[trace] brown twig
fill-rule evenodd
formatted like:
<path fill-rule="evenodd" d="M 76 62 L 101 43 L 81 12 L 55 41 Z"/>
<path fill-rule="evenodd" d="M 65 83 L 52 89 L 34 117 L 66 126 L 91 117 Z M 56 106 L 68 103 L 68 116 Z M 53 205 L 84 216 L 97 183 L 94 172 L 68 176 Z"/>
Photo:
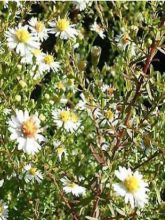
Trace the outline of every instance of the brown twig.
<path fill-rule="evenodd" d="M 101 181 L 102 176 L 100 175 L 99 175 L 97 180 L 98 182 L 97 181 L 97 186 L 95 198 L 92 212 L 92 217 L 97 217 L 98 218 L 97 214 L 96 216 L 97 212 L 96 212 L 99 206 L 99 202 L 101 197 L 102 192 Z"/>
<path fill-rule="evenodd" d="M 139 78 L 138 82 L 136 86 L 136 91 L 134 96 L 132 100 L 128 106 L 127 108 L 127 112 L 124 124 L 126 126 L 128 125 L 131 115 L 132 108 L 134 105 L 138 97 L 140 96 L 141 92 L 140 90 L 144 80 L 144 76 L 142 74 Z M 157 49 L 159 42 L 155 41 L 151 46 L 143 68 L 143 73 L 144 75 L 148 75 L 149 74 L 148 72 L 150 65 L 157 50 Z M 122 141 L 125 134 L 125 129 L 123 128 L 120 132 L 118 136 L 117 135 L 117 140 L 116 144 L 113 149 L 112 159 L 113 157 L 114 159 L 115 153 L 117 151 L 121 144 L 121 140 Z"/>
<path fill-rule="evenodd" d="M 144 161 L 140 164 L 135 165 L 134 169 L 132 170 L 135 170 L 147 163 L 151 160 L 158 156 L 160 152 L 159 150 L 157 151 L 146 160 Z"/>
<path fill-rule="evenodd" d="M 106 164 L 105 157 L 102 152 L 101 150 L 100 153 L 96 151 L 95 146 L 94 148 L 92 144 L 90 144 L 89 147 L 91 151 L 93 156 L 100 165 L 105 165 Z"/>
<path fill-rule="evenodd" d="M 99 204 L 100 196 L 97 196 L 95 201 L 92 213 L 92 217 L 96 217 L 96 211 Z"/>

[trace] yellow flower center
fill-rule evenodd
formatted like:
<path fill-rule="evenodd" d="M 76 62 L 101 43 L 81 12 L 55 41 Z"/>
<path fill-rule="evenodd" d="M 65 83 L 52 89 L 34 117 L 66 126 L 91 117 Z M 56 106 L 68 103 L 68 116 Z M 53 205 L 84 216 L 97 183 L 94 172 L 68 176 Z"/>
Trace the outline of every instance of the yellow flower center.
<path fill-rule="evenodd" d="M 43 23 L 39 21 L 39 22 L 36 23 L 35 28 L 38 33 L 42 32 L 44 28 L 44 24 Z"/>
<path fill-rule="evenodd" d="M 96 32 L 99 33 L 99 32 L 103 32 L 103 28 L 102 30 L 101 26 L 97 25 L 96 28 Z"/>
<path fill-rule="evenodd" d="M 128 34 L 124 34 L 124 36 L 122 38 L 122 42 L 123 44 L 127 44 L 129 41 L 129 35 Z"/>
<path fill-rule="evenodd" d="M 74 79 L 70 79 L 69 78 L 68 83 L 69 86 L 73 86 L 74 84 Z"/>
<path fill-rule="evenodd" d="M 29 119 L 22 123 L 22 128 L 21 126 L 22 130 L 22 131 L 25 137 L 30 137 L 30 138 L 34 137 L 37 132 L 37 127 L 35 123 L 31 117 L 30 119 Z"/>
<path fill-rule="evenodd" d="M 75 124 L 78 120 L 78 116 L 74 113 L 72 112 L 71 111 L 70 116 L 71 122 L 72 120 Z"/>
<path fill-rule="evenodd" d="M 65 87 L 63 83 L 61 82 L 59 82 L 56 84 L 58 89 L 65 90 Z"/>
<path fill-rule="evenodd" d="M 107 119 L 112 120 L 113 120 L 113 112 L 111 110 L 107 110 L 109 111 L 106 111 L 105 115 Z"/>
<path fill-rule="evenodd" d="M 47 63 L 49 65 L 53 63 L 54 61 L 54 59 L 52 55 L 47 55 L 44 57 L 44 61 L 46 65 Z"/>
<path fill-rule="evenodd" d="M 30 52 L 32 52 L 32 54 L 36 57 L 41 54 L 41 50 L 39 49 L 34 49 Z"/>
<path fill-rule="evenodd" d="M 112 95 L 114 90 L 113 88 L 108 88 L 107 93 L 110 95 Z"/>
<path fill-rule="evenodd" d="M 57 22 L 56 26 L 59 31 L 62 32 L 66 30 L 69 26 L 69 20 L 65 19 L 59 19 Z"/>
<path fill-rule="evenodd" d="M 17 39 L 20 43 L 26 43 L 30 40 L 30 36 L 31 37 L 29 32 L 27 30 L 23 29 L 18 29 L 20 30 L 17 30 L 15 34 Z"/>
<path fill-rule="evenodd" d="M 29 171 L 30 175 L 35 176 L 36 174 L 37 169 L 33 167 L 32 168 L 31 167 Z"/>
<path fill-rule="evenodd" d="M 68 111 L 63 111 L 61 112 L 60 113 L 60 117 L 63 122 L 65 122 L 69 121 L 70 117 L 70 112 Z"/>
<path fill-rule="evenodd" d="M 64 147 L 58 147 L 56 150 L 58 155 L 59 155 L 63 154 L 65 150 L 64 151 Z"/>
<path fill-rule="evenodd" d="M 69 187 L 73 189 L 77 186 L 76 185 L 75 183 L 69 183 L 68 186 Z"/>
<path fill-rule="evenodd" d="M 133 176 L 130 176 L 126 178 L 124 182 L 124 185 L 129 192 L 132 193 L 136 192 L 139 188 L 140 185 L 139 180 L 137 177 Z"/>

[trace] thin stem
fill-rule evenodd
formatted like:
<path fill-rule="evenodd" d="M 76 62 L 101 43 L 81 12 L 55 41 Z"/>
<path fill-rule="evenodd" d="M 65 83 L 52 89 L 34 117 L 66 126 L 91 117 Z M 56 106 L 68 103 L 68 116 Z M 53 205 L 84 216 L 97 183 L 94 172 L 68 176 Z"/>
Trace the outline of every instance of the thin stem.
<path fill-rule="evenodd" d="M 134 167 L 134 171 L 135 170 L 147 163 L 151 160 L 158 156 L 160 152 L 159 150 L 157 151 L 146 160 L 140 164 L 139 164 Z"/>
<path fill-rule="evenodd" d="M 140 95 L 141 94 L 140 90 L 144 80 L 144 76 L 142 74 L 139 78 L 139 80 L 136 86 L 136 91 L 134 96 L 132 100 L 128 106 L 127 110 L 127 114 L 125 120 L 124 125 L 127 126 L 130 118 L 131 116 L 132 108 L 134 105 L 137 99 Z M 144 65 L 143 70 L 144 75 L 150 74 L 148 72 L 148 71 L 153 58 L 155 56 L 159 42 L 154 42 L 151 46 L 149 50 L 148 57 L 147 55 L 146 61 Z M 117 151 L 121 144 L 121 140 L 122 141 L 125 134 L 125 130 L 124 128 L 120 131 L 120 135 L 117 137 L 117 141 L 116 144 L 113 149 L 112 159 L 114 158 L 115 154 L 116 150 Z"/>

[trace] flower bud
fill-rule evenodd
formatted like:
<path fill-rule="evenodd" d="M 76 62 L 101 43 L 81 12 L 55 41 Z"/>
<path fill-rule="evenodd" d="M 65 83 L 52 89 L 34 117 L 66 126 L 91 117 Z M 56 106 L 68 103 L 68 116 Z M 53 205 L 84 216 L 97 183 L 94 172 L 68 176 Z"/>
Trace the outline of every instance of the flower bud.
<path fill-rule="evenodd" d="M 95 46 L 93 46 L 91 50 L 91 54 L 92 64 L 96 66 L 99 62 L 101 53 L 101 47 Z"/>
<path fill-rule="evenodd" d="M 48 102 L 52 105 L 55 103 L 53 102 L 55 101 L 51 100 Z"/>
<path fill-rule="evenodd" d="M 151 40 L 153 39 L 149 38 L 147 40 L 148 45 L 151 45 L 153 41 Z"/>
<path fill-rule="evenodd" d="M 61 82 L 57 82 L 56 85 L 57 89 L 65 91 L 65 85 L 60 81 Z"/>
<path fill-rule="evenodd" d="M 78 64 L 78 68 L 80 71 L 84 71 L 86 69 L 87 63 L 87 62 L 82 60 L 81 61 L 80 60 Z"/>
<path fill-rule="evenodd" d="M 46 92 L 45 97 L 46 99 L 50 99 L 49 93 L 48 95 Z"/>
<path fill-rule="evenodd" d="M 39 118 L 41 121 L 45 121 L 46 118 L 44 114 L 41 113 L 39 116 Z"/>
<path fill-rule="evenodd" d="M 17 67 L 20 71 L 22 69 L 22 65 L 18 64 Z"/>
<path fill-rule="evenodd" d="M 24 80 L 20 80 L 19 83 L 22 88 L 25 88 L 27 85 L 25 81 Z"/>
<path fill-rule="evenodd" d="M 21 96 L 20 95 L 16 95 L 15 98 L 16 101 L 19 102 L 21 101 Z"/>

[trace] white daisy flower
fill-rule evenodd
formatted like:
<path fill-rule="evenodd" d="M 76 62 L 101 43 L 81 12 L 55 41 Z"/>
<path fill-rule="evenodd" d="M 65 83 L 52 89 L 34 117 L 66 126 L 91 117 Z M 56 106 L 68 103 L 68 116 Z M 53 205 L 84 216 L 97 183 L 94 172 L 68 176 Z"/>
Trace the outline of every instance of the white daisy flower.
<path fill-rule="evenodd" d="M 125 201 L 126 203 L 130 202 L 132 208 L 137 207 L 144 207 L 144 204 L 147 203 L 148 195 L 147 197 L 146 193 L 148 190 L 148 188 L 145 188 L 149 185 L 143 181 L 143 178 L 141 174 L 137 171 L 133 172 L 130 168 L 128 169 L 127 169 L 124 167 L 119 167 L 119 170 L 117 170 L 116 169 L 115 174 L 120 181 L 121 179 L 121 183 L 117 183 L 113 184 L 114 190 L 120 195 L 124 197 L 125 197 Z"/>
<path fill-rule="evenodd" d="M 115 41 L 117 42 L 117 45 L 120 49 L 125 50 L 127 48 L 129 53 L 131 56 L 135 56 L 137 51 L 137 48 L 135 43 L 131 41 L 131 39 L 129 35 L 128 31 L 125 30 L 125 28 L 121 28 L 121 33 L 115 37 Z"/>
<path fill-rule="evenodd" d="M 115 41 L 117 42 L 117 46 L 121 49 L 125 50 L 128 45 L 130 45 L 131 42 L 130 39 L 128 32 L 124 31 L 126 30 L 122 28 L 121 30 L 122 32 L 118 35 L 115 37 Z"/>
<path fill-rule="evenodd" d="M 89 0 L 76 0 L 72 3 L 74 3 L 75 6 L 76 4 L 76 9 L 79 9 L 81 11 L 85 10 L 87 7 L 88 6 L 92 4 L 93 3 Z"/>
<path fill-rule="evenodd" d="M 124 34 L 117 35 L 115 38 L 116 43 L 117 41 L 117 46 L 120 48 L 125 50 L 126 47 L 130 44 L 129 35 L 126 33 Z"/>
<path fill-rule="evenodd" d="M 28 183 L 35 180 L 39 183 L 43 180 L 43 176 L 41 172 L 36 169 L 38 168 L 31 166 L 33 165 L 29 164 L 25 166 L 24 169 L 25 177 L 24 177 L 26 182 Z"/>
<path fill-rule="evenodd" d="M 66 87 L 64 83 L 63 82 L 64 79 L 63 79 L 55 84 L 55 88 L 60 91 L 65 91 L 66 89 Z"/>
<path fill-rule="evenodd" d="M 100 123 L 104 125 L 107 123 L 107 124 L 115 126 L 118 122 L 117 117 L 118 119 L 118 111 L 114 112 L 110 107 L 109 109 L 104 111 L 104 114 L 101 115 L 99 119 Z"/>
<path fill-rule="evenodd" d="M 65 130 L 72 133 L 76 131 L 79 127 L 80 125 L 80 121 L 76 113 L 75 113 L 68 109 L 67 110 L 63 110 L 57 109 L 52 112 L 52 113 L 54 121 L 58 128 L 61 128 L 63 126 Z"/>
<path fill-rule="evenodd" d="M 33 17 L 29 20 L 28 24 L 29 22 L 29 28 L 34 36 L 37 36 L 41 42 L 44 40 L 45 40 L 49 37 L 48 36 L 47 30 L 43 22 L 37 20 L 37 18 Z"/>
<path fill-rule="evenodd" d="M 0 219 L 3 220 L 7 220 L 8 218 L 8 207 L 1 199 L 0 202 Z"/>
<path fill-rule="evenodd" d="M 98 24 L 97 24 L 96 20 L 92 26 L 91 24 L 91 31 L 95 31 L 103 40 L 105 38 L 104 29 Z"/>
<path fill-rule="evenodd" d="M 95 103 L 94 101 L 92 105 L 88 104 L 86 99 L 83 93 L 80 94 L 81 99 L 76 106 L 76 108 L 83 111 L 84 109 L 90 117 L 93 118 L 97 119 L 98 118 L 102 115 L 99 108 L 98 108 Z"/>
<path fill-rule="evenodd" d="M 42 54 L 43 54 L 41 50 L 39 49 L 33 49 L 28 52 L 30 52 L 27 56 L 23 56 L 21 60 L 21 63 L 32 64 L 33 66 L 33 59 L 35 59 L 35 61 L 36 65 L 39 65 L 38 64 L 42 58 Z M 34 70 L 36 67 L 36 66 L 35 67 L 34 65 Z"/>
<path fill-rule="evenodd" d="M 101 87 L 101 91 L 104 92 L 105 92 L 109 89 L 109 85 L 105 84 L 104 83 Z"/>
<path fill-rule="evenodd" d="M 115 89 L 115 88 L 109 85 L 105 84 L 104 83 L 101 87 L 101 90 L 104 94 L 106 91 L 108 95 L 112 96 Z"/>
<path fill-rule="evenodd" d="M 54 142 L 54 146 L 56 150 L 57 154 L 59 158 L 59 161 L 61 161 L 62 157 L 63 156 L 67 155 L 66 149 L 64 147 L 61 143 L 62 142 L 57 141 L 59 142 Z"/>
<path fill-rule="evenodd" d="M 16 117 L 12 116 L 11 120 L 8 122 L 9 126 L 9 130 L 11 133 L 11 137 L 10 135 L 11 140 L 16 140 L 18 144 L 18 150 L 22 150 L 26 153 L 30 154 L 34 154 L 40 150 L 41 148 L 42 147 L 38 144 L 41 142 L 46 140 L 41 134 L 40 121 L 37 114 L 33 115 L 30 116 L 28 112 L 27 111 L 23 112 L 22 110 L 16 110 Z"/>
<path fill-rule="evenodd" d="M 63 190 L 67 193 L 71 193 L 76 196 L 83 195 L 85 194 L 86 190 L 84 187 L 80 186 L 79 185 L 75 183 L 70 181 L 67 177 L 65 177 L 61 179 L 61 181 L 63 185 Z"/>
<path fill-rule="evenodd" d="M 48 71 L 52 70 L 56 72 L 60 67 L 60 66 L 59 62 L 54 61 L 54 59 L 53 55 L 49 54 L 44 54 L 43 52 L 43 54 L 39 62 L 38 61 L 39 71 L 41 72 Z"/>
<path fill-rule="evenodd" d="M 54 22 L 50 22 L 49 24 L 51 28 L 50 27 L 49 33 L 54 34 L 58 37 L 59 36 L 60 38 L 65 40 L 70 38 L 74 38 L 78 35 L 78 31 L 75 28 L 75 24 L 72 24 L 71 26 L 69 19 L 65 18 L 58 18 L 58 20 Z"/>
<path fill-rule="evenodd" d="M 32 35 L 28 30 L 28 26 L 23 26 L 20 24 L 19 23 L 18 27 L 14 28 L 9 28 L 9 29 L 6 33 L 8 47 L 12 50 L 16 49 L 16 52 L 20 54 L 22 56 L 28 56 L 30 52 L 31 49 L 38 48 L 40 47 L 40 42 L 39 44 L 38 39 L 37 37 Z"/>

